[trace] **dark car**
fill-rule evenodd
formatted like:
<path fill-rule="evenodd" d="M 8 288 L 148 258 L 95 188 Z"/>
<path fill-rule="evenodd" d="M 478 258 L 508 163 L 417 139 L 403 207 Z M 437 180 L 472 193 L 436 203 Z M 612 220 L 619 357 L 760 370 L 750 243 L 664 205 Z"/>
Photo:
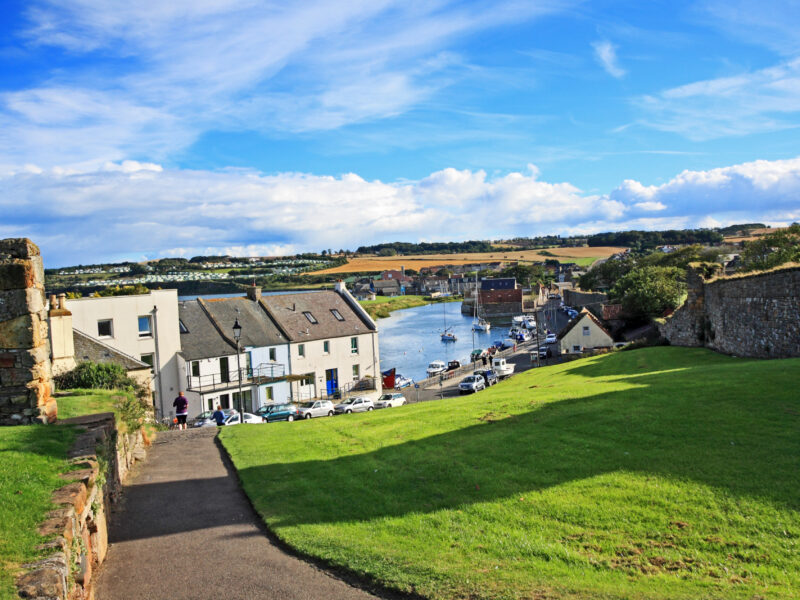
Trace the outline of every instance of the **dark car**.
<path fill-rule="evenodd" d="M 487 387 L 496 384 L 498 381 L 498 377 L 496 373 L 491 369 L 483 369 L 474 371 L 474 375 L 479 375 L 483 377 L 485 381 Z"/>
<path fill-rule="evenodd" d="M 278 403 L 266 405 L 260 408 L 256 411 L 257 416 L 261 416 L 262 420 L 266 422 L 285 421 L 291 422 L 302 417 L 298 407 L 290 403 Z"/>
<path fill-rule="evenodd" d="M 448 362 L 447 369 L 449 371 L 455 370 L 460 368 L 461 367 L 461 363 L 457 360 L 452 360 Z"/>

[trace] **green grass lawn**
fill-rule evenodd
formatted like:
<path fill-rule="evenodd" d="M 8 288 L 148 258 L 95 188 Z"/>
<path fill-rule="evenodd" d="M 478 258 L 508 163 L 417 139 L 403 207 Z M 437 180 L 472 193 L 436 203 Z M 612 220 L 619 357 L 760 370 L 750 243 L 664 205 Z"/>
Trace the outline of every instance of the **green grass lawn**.
<path fill-rule="evenodd" d="M 701 349 L 662 347 L 610 354 L 529 371 L 474 396 L 299 423 L 227 428 L 220 433 L 250 497 L 265 522 L 280 538 L 298 550 L 391 587 L 433 598 L 640 598 L 800 598 L 800 372 L 800 359 L 761 361 L 730 358 Z"/>
<path fill-rule="evenodd" d="M 364 300 L 359 302 L 367 311 L 373 319 L 376 319 L 388 317 L 392 311 L 420 306 L 436 302 L 453 302 L 462 301 L 461 297 L 445 297 L 432 299 L 429 297 L 418 295 L 404 295 L 392 297 L 379 297 L 375 300 Z"/>
<path fill-rule="evenodd" d="M 85 389 L 68 390 L 69 396 L 60 396 L 57 398 L 58 408 L 58 419 L 65 419 L 84 415 L 107 412 L 113 412 L 117 415 L 118 411 L 116 405 L 116 398 L 125 392 L 113 390 Z"/>
<path fill-rule="evenodd" d="M 37 532 L 37 527 L 45 518 L 47 512 L 53 508 L 50 501 L 52 491 L 66 484 L 57 475 L 70 469 L 65 457 L 74 437 L 74 431 L 68 427 L 30 425 L 14 427 L 0 427 L 0 600 L 17 598 L 14 579 L 22 564 L 35 560 L 42 554 L 34 548 L 45 540 Z"/>

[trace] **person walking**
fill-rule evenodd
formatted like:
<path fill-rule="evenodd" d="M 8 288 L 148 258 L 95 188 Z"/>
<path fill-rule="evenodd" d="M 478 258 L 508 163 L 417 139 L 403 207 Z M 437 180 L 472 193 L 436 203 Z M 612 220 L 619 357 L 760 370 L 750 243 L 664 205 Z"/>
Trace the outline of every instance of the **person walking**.
<path fill-rule="evenodd" d="M 224 425 L 225 415 L 220 406 L 218 404 L 215 411 L 212 415 L 212 418 L 215 420 L 218 427 L 222 427 Z"/>
<path fill-rule="evenodd" d="M 180 391 L 178 396 L 174 399 L 173 405 L 176 409 L 177 427 L 179 429 L 185 430 L 187 426 L 186 422 L 188 413 L 188 399 L 184 396 L 184 392 Z"/>

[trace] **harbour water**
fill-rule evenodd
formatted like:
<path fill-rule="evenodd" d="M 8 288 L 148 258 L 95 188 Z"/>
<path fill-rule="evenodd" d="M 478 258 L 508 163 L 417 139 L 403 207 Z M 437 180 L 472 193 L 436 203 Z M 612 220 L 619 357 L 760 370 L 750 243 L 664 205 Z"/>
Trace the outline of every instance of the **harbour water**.
<path fill-rule="evenodd" d="M 434 360 L 459 360 L 463 364 L 469 361 L 469 357 L 473 348 L 488 348 L 494 340 L 506 339 L 510 323 L 509 318 L 496 322 L 492 321 L 492 329 L 488 332 L 472 331 L 473 317 L 461 314 L 461 302 L 456 302 L 433 304 L 395 311 L 389 317 L 378 320 L 381 370 L 386 370 L 395 367 L 397 373 L 416 380 L 425 378 L 427 365 Z M 444 327 L 445 318 L 447 326 L 457 337 L 457 342 L 441 342 L 440 335 Z"/>

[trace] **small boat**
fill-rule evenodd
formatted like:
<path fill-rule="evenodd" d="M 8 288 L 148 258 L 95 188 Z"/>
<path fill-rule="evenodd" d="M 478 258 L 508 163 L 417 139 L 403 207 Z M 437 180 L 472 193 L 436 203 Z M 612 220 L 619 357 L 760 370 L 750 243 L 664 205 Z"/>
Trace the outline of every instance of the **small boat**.
<path fill-rule="evenodd" d="M 489 332 L 491 328 L 491 324 L 487 320 L 482 317 L 480 309 L 480 296 L 478 288 L 478 279 L 476 274 L 475 304 L 475 320 L 473 321 L 472 328 L 475 331 Z"/>
<path fill-rule="evenodd" d="M 443 361 L 439 360 L 434 360 L 427 367 L 426 371 L 429 377 L 431 377 L 443 372 L 447 370 L 447 365 Z"/>
<path fill-rule="evenodd" d="M 473 322 L 472 326 L 473 330 L 478 331 L 488 332 L 491 328 L 491 324 L 483 318 L 478 318 Z"/>
<path fill-rule="evenodd" d="M 441 335 L 441 341 L 444 342 L 454 342 L 458 339 L 457 338 L 452 332 L 448 331 L 444 331 Z"/>
<path fill-rule="evenodd" d="M 498 377 L 502 378 L 507 377 L 514 373 L 515 368 L 515 364 L 508 362 L 505 358 L 497 357 L 492 359 L 492 369 L 497 373 Z"/>
<path fill-rule="evenodd" d="M 524 321 L 525 321 L 525 315 L 517 315 L 512 317 L 512 325 L 518 326 L 522 326 Z"/>
<path fill-rule="evenodd" d="M 527 316 L 523 321 L 522 326 L 529 330 L 535 330 L 537 325 L 536 322 L 535 317 L 531 316 Z"/>

